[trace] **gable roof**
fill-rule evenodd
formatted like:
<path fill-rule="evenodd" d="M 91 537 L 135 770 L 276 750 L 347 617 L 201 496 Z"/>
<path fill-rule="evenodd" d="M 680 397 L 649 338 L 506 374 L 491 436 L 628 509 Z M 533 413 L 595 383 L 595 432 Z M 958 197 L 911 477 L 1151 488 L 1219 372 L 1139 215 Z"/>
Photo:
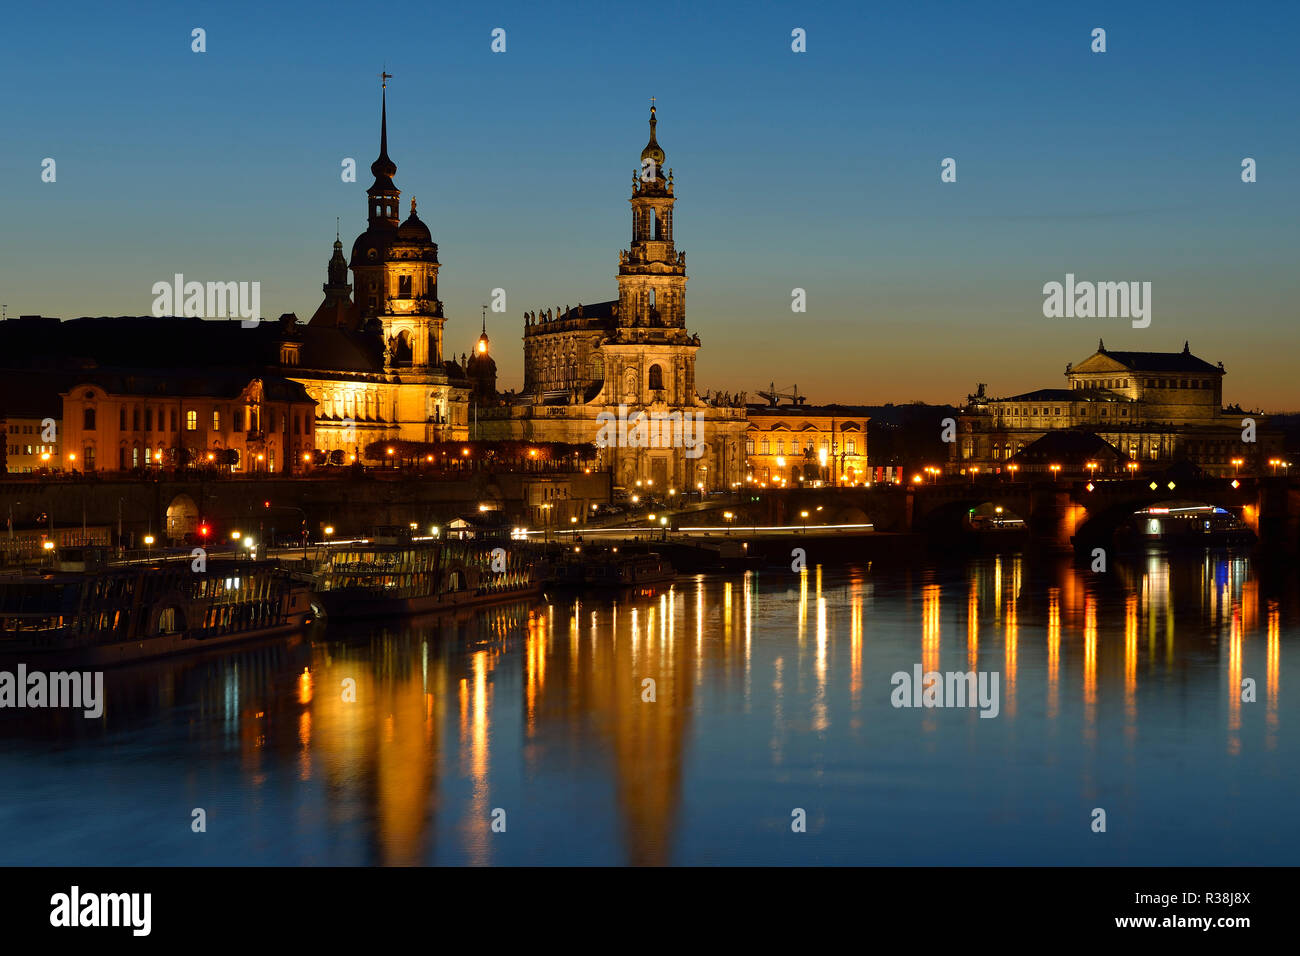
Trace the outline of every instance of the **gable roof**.
<path fill-rule="evenodd" d="M 1126 351 L 1112 351 L 1105 349 L 1104 345 L 1082 362 L 1072 367 L 1071 372 L 1092 371 L 1084 367 L 1089 362 L 1099 358 L 1109 359 L 1127 369 L 1140 372 L 1186 372 L 1224 374 L 1224 370 L 1220 367 L 1211 364 L 1190 353 L 1189 346 L 1186 342 L 1182 352 Z"/>

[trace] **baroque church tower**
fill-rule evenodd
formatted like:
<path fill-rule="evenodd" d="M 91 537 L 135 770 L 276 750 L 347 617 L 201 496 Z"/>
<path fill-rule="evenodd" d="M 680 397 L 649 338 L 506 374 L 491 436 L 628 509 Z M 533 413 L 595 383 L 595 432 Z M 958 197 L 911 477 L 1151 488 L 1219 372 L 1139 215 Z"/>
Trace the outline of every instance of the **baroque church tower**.
<path fill-rule="evenodd" d="M 309 384 L 309 392 L 318 403 L 317 429 L 328 449 L 341 449 L 360 461 L 367 446 L 377 441 L 400 440 L 423 442 L 465 439 L 469 387 L 462 367 L 443 359 L 444 310 L 438 295 L 438 248 L 411 198 L 409 218 L 400 222 L 400 193 L 394 181 L 397 166 L 388 153 L 386 94 L 386 73 L 381 94 L 381 132 L 378 158 L 370 165 L 375 180 L 367 190 L 367 228 L 353 243 L 350 261 L 345 261 L 337 234 L 324 288 L 325 298 L 308 324 L 307 355 L 318 354 L 333 367 L 321 369 L 323 382 Z M 346 282 L 349 268 L 354 282 Z"/>
<path fill-rule="evenodd" d="M 675 201 L 671 169 L 665 177 L 664 167 L 665 153 L 656 141 L 657 110 L 652 105 L 650 119 L 650 140 L 641 154 L 642 167 L 634 173 L 630 203 L 632 207 L 632 236 L 630 249 L 620 254 L 619 285 L 619 313 L 623 326 L 649 328 L 684 328 L 685 254 L 676 252 L 673 239 L 673 208 Z"/>
<path fill-rule="evenodd" d="M 645 414 L 664 421 L 690 422 L 693 430 L 691 448 L 665 434 L 646 446 L 622 444 L 601 448 L 601 464 L 612 471 L 615 484 L 628 489 L 643 480 L 660 489 L 731 488 L 743 479 L 745 414 L 742 398 L 715 394 L 704 399 L 696 392 L 695 365 L 700 339 L 685 328 L 685 254 L 674 247 L 674 180 L 657 139 L 657 109 L 651 105 L 649 141 L 641 153 L 641 167 L 634 172 L 631 199 L 632 224 L 630 248 L 619 251 L 618 299 L 524 313 L 525 362 L 523 391 L 507 409 L 490 415 L 483 429 L 492 437 L 579 443 L 596 443 L 609 416 Z"/>
<path fill-rule="evenodd" d="M 376 318 L 381 324 L 390 366 L 398 368 L 428 368 L 442 363 L 443 307 L 437 295 L 438 251 L 429 230 L 416 214 L 416 200 L 412 198 L 409 218 L 399 224 L 400 193 L 393 180 L 397 166 L 387 153 L 386 88 L 382 102 L 380 155 L 370 167 L 375 180 L 368 190 L 368 228 L 354 243 L 349 266 L 353 273 L 356 295 L 351 317 L 352 328 L 364 329 Z"/>

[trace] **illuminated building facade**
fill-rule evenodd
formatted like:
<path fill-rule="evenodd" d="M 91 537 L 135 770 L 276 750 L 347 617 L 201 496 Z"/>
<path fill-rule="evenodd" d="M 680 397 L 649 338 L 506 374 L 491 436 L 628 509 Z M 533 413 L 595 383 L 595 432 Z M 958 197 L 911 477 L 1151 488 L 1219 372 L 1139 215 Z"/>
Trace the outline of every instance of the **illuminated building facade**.
<path fill-rule="evenodd" d="M 745 435 L 748 476 L 754 485 L 791 486 L 820 482 L 831 484 L 853 484 L 870 480 L 867 452 L 867 428 L 870 417 L 862 407 L 835 405 L 752 405 L 747 406 L 748 427 Z"/>
<path fill-rule="evenodd" d="M 1012 460 L 1049 434 L 1068 429 L 1095 435 L 1113 448 L 1116 455 L 1094 455 L 1103 470 L 1113 461 L 1116 468 L 1161 468 L 1187 460 L 1212 475 L 1230 475 L 1241 468 L 1260 469 L 1269 455 L 1280 450 L 1280 442 L 1262 414 L 1222 405 L 1223 364 L 1213 365 L 1193 355 L 1187 343 L 1181 352 L 1108 351 L 1101 341 L 1096 352 L 1077 365 L 1066 365 L 1067 388 L 1043 389 L 1005 398 L 989 398 L 982 385 L 968 400 L 959 422 L 958 441 L 950 445 L 950 470 L 1000 471 L 1018 462 Z M 1246 441 L 1253 421 L 1255 441 Z"/>
<path fill-rule="evenodd" d="M 206 372 L 195 378 L 168 373 L 135 373 L 127 375 L 114 371 L 87 374 L 76 379 L 62 395 L 62 431 L 67 454 L 55 464 L 64 470 L 126 472 L 170 469 L 180 465 L 208 467 L 239 473 L 301 473 L 309 469 L 313 447 L 314 404 L 299 383 L 272 376 L 252 379 Z"/>
<path fill-rule="evenodd" d="M 601 444 L 602 423 L 643 414 L 657 422 L 673 422 L 672 436 L 657 427 L 647 441 L 611 441 L 601 446 L 601 466 L 611 471 L 615 484 L 627 489 L 644 480 L 662 489 L 726 489 L 744 480 L 745 412 L 742 399 L 717 393 L 702 398 L 697 391 L 695 362 L 701 339 L 686 329 L 685 290 L 685 253 L 676 249 L 674 231 L 675 192 L 672 171 L 664 168 L 664 152 L 656 140 L 656 109 L 651 106 L 649 142 L 641 154 L 642 165 L 633 178 L 631 198 L 632 224 L 630 248 L 619 253 L 617 300 L 542 309 L 524 313 L 524 381 L 521 393 L 489 413 L 479 424 L 485 438 Z M 677 427 L 683 421 L 690 422 L 690 431 Z"/>

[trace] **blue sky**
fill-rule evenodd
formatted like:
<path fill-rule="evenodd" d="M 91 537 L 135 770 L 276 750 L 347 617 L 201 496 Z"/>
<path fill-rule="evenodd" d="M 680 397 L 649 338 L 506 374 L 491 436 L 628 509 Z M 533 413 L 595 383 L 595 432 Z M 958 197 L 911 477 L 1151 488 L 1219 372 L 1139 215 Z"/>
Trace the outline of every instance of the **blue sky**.
<path fill-rule="evenodd" d="M 0 298 L 11 315 L 148 314 L 151 285 L 180 271 L 192 280 L 260 280 L 263 313 L 310 315 L 319 302 L 337 215 L 346 245 L 364 228 L 367 170 L 377 151 L 380 69 L 390 71 L 390 147 L 405 205 L 413 194 L 440 247 L 448 349 L 469 350 L 491 288 L 507 289 L 507 313 L 488 316 L 503 387 L 519 386 L 523 310 L 614 298 L 617 255 L 630 234 L 629 183 L 646 138 L 649 96 L 658 97 L 659 135 L 677 183 L 676 237 L 688 263 L 687 324 L 702 336 L 698 385 L 735 391 L 795 383 L 816 402 L 957 401 L 983 381 L 995 395 L 1060 384 L 1065 363 L 1086 358 L 1102 336 L 1111 349 L 1192 350 L 1227 367 L 1225 399 L 1272 409 L 1300 409 L 1292 368 L 1297 340 L 1296 224 L 1300 193 L 1295 4 L 1102 3 L 728 4 L 312 4 L 77 4 L 10 8 L 0 38 Z M 1044 319 L 1041 286 L 1070 272 L 1081 279 L 1153 282 L 1153 323 L 1140 331 L 1121 319 Z M 957 159 L 957 183 L 940 183 L 942 158 Z M 1258 161 L 1258 183 L 1241 183 L 1241 159 Z M 358 183 L 340 181 L 342 158 L 357 159 Z M 207 53 L 191 53 L 191 28 L 207 30 Z M 807 289 L 808 313 L 790 312 L 794 287 Z M 490 52 L 492 28 L 507 30 L 507 53 Z M 1107 30 L 1107 53 L 1090 52 L 1092 28 Z M 57 182 L 41 182 L 42 158 L 57 160 Z M 791 52 L 793 28 L 807 30 L 807 53 Z"/>

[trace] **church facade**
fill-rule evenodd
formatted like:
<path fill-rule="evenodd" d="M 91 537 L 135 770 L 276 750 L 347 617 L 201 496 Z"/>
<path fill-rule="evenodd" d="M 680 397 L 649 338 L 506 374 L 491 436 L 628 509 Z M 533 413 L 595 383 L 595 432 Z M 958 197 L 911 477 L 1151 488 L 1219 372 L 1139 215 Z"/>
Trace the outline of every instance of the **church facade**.
<path fill-rule="evenodd" d="M 650 137 L 631 185 L 631 246 L 618 254 L 617 299 L 524 313 L 524 382 L 520 393 L 480 412 L 479 430 L 484 438 L 596 444 L 602 468 L 610 470 L 615 485 L 626 489 L 648 481 L 655 489 L 724 490 L 745 481 L 745 397 L 716 394 L 701 399 L 696 385 L 696 360 L 701 340 L 686 327 L 686 255 L 676 247 L 674 228 L 675 187 L 671 168 L 665 172 L 665 155 L 657 140 L 657 115 L 651 106 Z"/>

